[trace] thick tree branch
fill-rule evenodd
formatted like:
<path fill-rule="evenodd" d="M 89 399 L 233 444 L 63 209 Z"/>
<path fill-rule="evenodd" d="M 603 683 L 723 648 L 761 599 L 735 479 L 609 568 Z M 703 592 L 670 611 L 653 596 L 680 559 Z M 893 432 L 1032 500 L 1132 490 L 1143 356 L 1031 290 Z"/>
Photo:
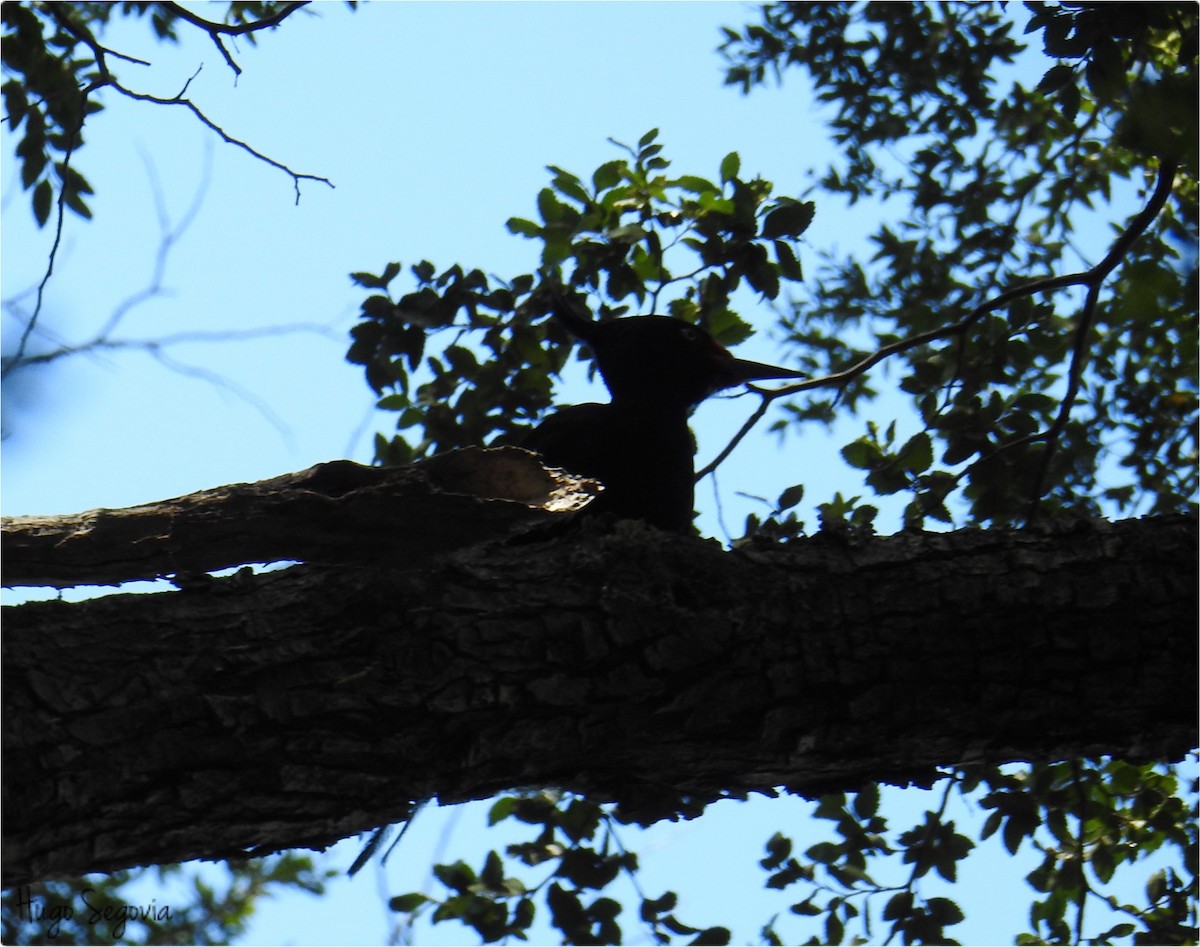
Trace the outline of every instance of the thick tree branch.
<path fill-rule="evenodd" d="M 511 521 L 476 525 L 495 541 L 454 549 L 425 521 L 421 533 L 440 554 L 375 554 L 369 561 L 222 578 L 186 591 L 27 604 L 7 610 L 4 643 L 5 884 L 128 865 L 325 846 L 347 835 L 405 818 L 417 800 L 460 801 L 518 786 L 558 786 L 621 802 L 624 815 L 644 821 L 698 813 L 710 800 L 779 788 L 811 794 L 881 781 L 929 783 L 940 765 L 1112 754 L 1133 759 L 1177 759 L 1196 743 L 1196 521 L 1187 516 L 1036 532 L 999 530 L 861 538 L 825 534 L 782 546 L 763 544 L 736 551 L 629 523 L 536 541 L 511 542 Z M 340 511 L 348 538 L 376 541 L 345 505 Z"/>

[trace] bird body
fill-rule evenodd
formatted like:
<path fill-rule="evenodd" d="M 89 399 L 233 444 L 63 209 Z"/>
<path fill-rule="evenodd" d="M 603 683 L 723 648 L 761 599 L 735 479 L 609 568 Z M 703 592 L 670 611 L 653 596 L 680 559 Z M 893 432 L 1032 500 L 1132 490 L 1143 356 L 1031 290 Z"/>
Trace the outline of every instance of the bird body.
<path fill-rule="evenodd" d="M 695 443 L 686 412 L 645 411 L 637 405 L 587 403 L 565 407 L 546 418 L 522 445 L 541 454 L 545 463 L 601 482 L 605 490 L 588 506 L 589 514 L 610 513 L 619 518 L 637 518 L 667 531 L 688 532 L 693 518 L 693 488 Z"/>
<path fill-rule="evenodd" d="M 641 316 L 596 323 L 558 305 L 554 315 L 590 346 L 612 399 L 609 404 L 591 403 L 565 407 L 546 418 L 522 444 L 542 455 L 544 462 L 602 482 L 605 491 L 586 508 L 591 513 L 609 513 L 619 518 L 637 518 L 667 531 L 690 532 L 693 517 L 695 441 L 687 421 L 692 410 L 704 397 L 754 379 L 805 377 L 798 371 L 735 358 L 702 328 L 666 316 Z"/>

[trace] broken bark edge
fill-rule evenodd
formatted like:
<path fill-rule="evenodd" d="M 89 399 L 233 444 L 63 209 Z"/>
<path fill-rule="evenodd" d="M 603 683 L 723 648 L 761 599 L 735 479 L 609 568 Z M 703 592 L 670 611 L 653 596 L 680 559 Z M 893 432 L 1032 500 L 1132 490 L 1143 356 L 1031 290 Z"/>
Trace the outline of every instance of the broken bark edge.
<path fill-rule="evenodd" d="M 125 509 L 98 509 L 76 514 L 4 518 L 3 523 L 3 569 L 0 579 L 5 587 L 70 587 L 178 577 L 181 584 L 221 569 L 283 561 L 332 564 L 376 559 L 416 563 L 501 536 L 517 528 L 565 516 L 583 507 L 600 491 L 599 483 L 543 466 L 535 454 L 516 447 L 456 449 L 412 465 L 390 468 L 372 467 L 345 460 L 325 462 L 304 470 L 252 483 L 233 484 Z"/>

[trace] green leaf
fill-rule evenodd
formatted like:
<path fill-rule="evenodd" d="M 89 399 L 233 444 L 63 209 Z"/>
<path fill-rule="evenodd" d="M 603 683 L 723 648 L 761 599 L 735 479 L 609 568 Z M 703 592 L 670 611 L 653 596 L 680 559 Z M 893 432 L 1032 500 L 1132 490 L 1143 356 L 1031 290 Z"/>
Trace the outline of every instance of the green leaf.
<path fill-rule="evenodd" d="M 65 191 L 87 194 L 95 193 L 90 184 L 82 174 L 65 162 L 56 162 L 55 169 Z"/>
<path fill-rule="evenodd" d="M 1074 80 L 1075 72 L 1073 67 L 1062 62 L 1051 67 L 1043 76 L 1036 87 L 1036 91 L 1046 94 L 1052 94 Z"/>
<path fill-rule="evenodd" d="M 768 855 L 759 862 L 761 867 L 770 871 L 777 869 L 790 854 L 792 849 L 791 840 L 777 832 L 765 843 Z"/>
<path fill-rule="evenodd" d="M 33 191 L 32 204 L 35 218 L 39 226 L 44 226 L 49 218 L 53 201 L 53 190 L 49 180 L 42 180 Z"/>
<path fill-rule="evenodd" d="M 612 242 L 619 243 L 632 244 L 644 239 L 648 236 L 648 231 L 639 224 L 633 223 L 614 228 L 605 232 L 605 236 Z"/>
<path fill-rule="evenodd" d="M 696 194 L 710 193 L 714 194 L 719 193 L 719 188 L 713 183 L 702 177 L 691 175 L 682 175 L 672 183 L 683 189 Z"/>
<path fill-rule="evenodd" d="M 529 220 L 517 217 L 513 217 L 508 219 L 506 224 L 507 228 L 511 233 L 529 238 L 536 238 L 542 235 L 543 228 L 537 224 Z"/>
<path fill-rule="evenodd" d="M 785 237 L 795 239 L 802 235 L 812 222 L 815 214 L 815 202 L 801 202 L 786 198 L 782 198 L 776 208 L 767 214 L 762 227 L 762 237 L 770 239 Z"/>
<path fill-rule="evenodd" d="M 724 346 L 736 346 L 751 336 L 754 331 L 752 326 L 741 318 L 738 314 L 727 308 L 710 310 L 703 324 L 719 343 Z"/>
<path fill-rule="evenodd" d="M 673 933 L 680 935 L 696 934 L 699 930 L 686 925 L 680 922 L 672 915 L 668 915 L 661 920 L 664 926 Z"/>
<path fill-rule="evenodd" d="M 554 189 L 585 206 L 591 203 L 591 198 L 577 178 L 560 173 L 553 182 Z"/>
<path fill-rule="evenodd" d="M 677 903 L 678 899 L 677 895 L 671 891 L 667 891 L 660 898 L 654 899 L 643 898 L 640 913 L 641 919 L 649 922 L 664 912 L 673 910 Z"/>
<path fill-rule="evenodd" d="M 780 274 L 786 279 L 793 282 L 803 282 L 803 272 L 799 261 L 789 244 L 782 240 L 774 240 L 774 247 Z"/>
<path fill-rule="evenodd" d="M 927 910 L 940 925 L 947 926 L 960 923 L 964 920 L 964 914 L 957 904 L 948 898 L 938 897 L 932 897 L 926 903 Z"/>
<path fill-rule="evenodd" d="M 78 192 L 73 191 L 64 191 L 63 195 L 66 206 L 85 219 L 92 219 L 92 212 L 80 196 Z"/>
<path fill-rule="evenodd" d="M 744 271 L 744 275 L 752 287 L 768 299 L 774 299 L 778 296 L 780 289 L 780 281 L 776 267 L 768 260 L 764 249 L 759 244 L 752 244 L 747 248 L 750 260 Z"/>
<path fill-rule="evenodd" d="M 481 882 L 490 889 L 498 889 L 504 880 L 503 873 L 503 863 L 498 854 L 494 850 L 489 852 L 485 859 L 485 864 L 479 876 Z"/>
<path fill-rule="evenodd" d="M 785 489 L 780 495 L 776 505 L 777 512 L 783 512 L 799 504 L 803 498 L 805 488 L 803 484 L 795 484 Z"/>
<path fill-rule="evenodd" d="M 813 814 L 815 818 L 834 821 L 841 821 L 846 817 L 845 802 L 845 795 L 841 793 L 832 793 L 821 797 Z M 839 493 L 838 500 L 842 498 Z"/>
<path fill-rule="evenodd" d="M 434 865 L 431 869 L 436 878 L 449 888 L 461 894 L 466 892 L 469 886 L 478 881 L 472 868 L 460 860 L 450 865 Z"/>
<path fill-rule="evenodd" d="M 391 300 L 386 296 L 375 294 L 365 299 L 361 304 L 361 309 L 364 314 L 374 319 L 387 320 L 395 314 L 395 307 Z"/>
<path fill-rule="evenodd" d="M 1116 866 L 1111 845 L 1101 840 L 1092 852 L 1090 861 L 1093 871 L 1098 879 L 1104 884 L 1108 884 L 1114 875 Z"/>
<path fill-rule="evenodd" d="M 838 859 L 843 851 L 840 845 L 830 842 L 819 842 L 807 849 L 804 856 L 815 862 L 826 864 L 832 863 Z"/>
<path fill-rule="evenodd" d="M 877 813 L 880 797 L 879 786 L 873 783 L 865 787 L 856 794 L 852 807 L 856 815 L 861 819 L 869 818 Z"/>
<path fill-rule="evenodd" d="M 738 173 L 740 169 L 740 158 L 737 152 L 729 152 L 721 162 L 720 167 L 720 176 L 723 183 L 727 183 L 737 178 Z"/>
<path fill-rule="evenodd" d="M 4 83 L 0 91 L 4 100 L 4 110 L 7 116 L 11 131 L 16 131 L 25 115 L 28 105 L 28 101 L 22 83 L 13 78 Z"/>
<path fill-rule="evenodd" d="M 514 932 L 523 931 L 527 929 L 533 922 L 535 915 L 535 905 L 532 899 L 528 898 L 522 898 L 517 904 L 514 910 L 513 924 Z"/>
<path fill-rule="evenodd" d="M 39 149 L 34 149 L 24 156 L 21 169 L 21 180 L 23 189 L 28 189 L 38 179 L 48 162 L 45 152 Z M 17 149 L 19 155 L 22 149 Z"/>
<path fill-rule="evenodd" d="M 931 438 L 927 432 L 922 431 L 910 438 L 899 451 L 898 460 L 903 469 L 913 474 L 918 474 L 923 472 L 931 466 L 933 461 L 933 447 Z"/>
<path fill-rule="evenodd" d="M 513 813 L 517 803 L 516 797 L 508 796 L 500 796 L 489 809 L 488 820 L 488 825 L 491 826 L 507 818 Z"/>
<path fill-rule="evenodd" d="M 906 917 L 912 912 L 913 902 L 913 895 L 911 891 L 901 891 L 890 898 L 883 911 L 882 920 L 896 920 Z"/>
<path fill-rule="evenodd" d="M 623 160 L 613 160 L 602 165 L 592 174 L 593 188 L 598 192 L 611 189 L 620 182 L 627 163 Z"/>
<path fill-rule="evenodd" d="M 559 201 L 550 188 L 542 188 L 537 197 L 537 206 L 541 217 L 545 224 L 549 225 L 560 222 L 566 217 L 568 208 Z"/>
<path fill-rule="evenodd" d="M 883 454 L 879 446 L 872 441 L 863 437 L 843 447 L 841 451 L 841 455 L 848 465 L 857 469 L 869 470 L 883 459 Z"/>
<path fill-rule="evenodd" d="M 1147 900 L 1153 905 L 1162 898 L 1166 892 L 1167 886 L 1166 872 L 1162 868 L 1151 875 L 1146 884 L 1145 888 Z"/>
<path fill-rule="evenodd" d="M 413 892 L 391 898 L 387 904 L 390 910 L 402 913 L 411 913 L 424 904 L 433 902 L 433 899 L 419 892 Z"/>

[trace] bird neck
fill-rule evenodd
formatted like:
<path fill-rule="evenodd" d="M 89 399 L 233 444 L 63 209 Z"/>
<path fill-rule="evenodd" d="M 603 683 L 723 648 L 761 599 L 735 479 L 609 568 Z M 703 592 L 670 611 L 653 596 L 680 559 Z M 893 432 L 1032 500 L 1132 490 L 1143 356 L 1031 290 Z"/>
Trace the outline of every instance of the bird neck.
<path fill-rule="evenodd" d="M 676 397 L 672 397 L 671 393 L 656 392 L 652 394 L 644 392 L 636 392 L 612 396 L 611 405 L 621 413 L 645 418 L 647 422 L 659 422 L 665 424 L 686 423 L 695 405 Z"/>

